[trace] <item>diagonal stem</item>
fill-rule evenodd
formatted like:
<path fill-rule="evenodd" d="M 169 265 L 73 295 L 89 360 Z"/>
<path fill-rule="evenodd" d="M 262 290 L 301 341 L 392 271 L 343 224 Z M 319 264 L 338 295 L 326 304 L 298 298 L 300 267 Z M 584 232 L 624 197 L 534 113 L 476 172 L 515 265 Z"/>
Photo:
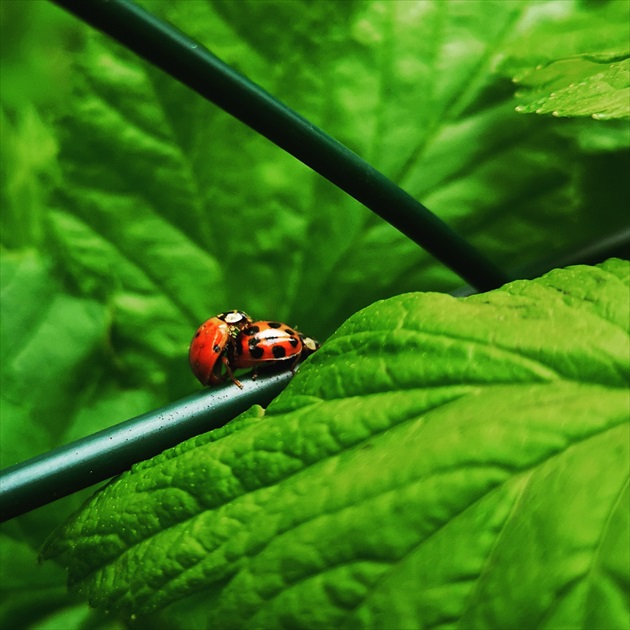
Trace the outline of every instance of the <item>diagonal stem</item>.
<path fill-rule="evenodd" d="M 188 438 L 222 426 L 254 404 L 266 405 L 285 388 L 293 376 L 291 371 L 263 375 L 256 381 L 244 379 L 242 391 L 231 384 L 218 388 L 207 389 L 158 409 L 154 410 L 0 471 L 0 523 L 8 520 L 92 485 L 103 481 L 128 469 L 135 463 L 152 457 Z"/>
<path fill-rule="evenodd" d="M 452 230 L 424 206 L 357 155 L 223 62 L 198 43 L 181 32 L 128 0 L 52 0 L 57 4 L 108 35 L 235 117 L 295 157 L 379 215 L 479 290 L 489 290 L 505 283 L 509 279 L 467 241 Z"/>

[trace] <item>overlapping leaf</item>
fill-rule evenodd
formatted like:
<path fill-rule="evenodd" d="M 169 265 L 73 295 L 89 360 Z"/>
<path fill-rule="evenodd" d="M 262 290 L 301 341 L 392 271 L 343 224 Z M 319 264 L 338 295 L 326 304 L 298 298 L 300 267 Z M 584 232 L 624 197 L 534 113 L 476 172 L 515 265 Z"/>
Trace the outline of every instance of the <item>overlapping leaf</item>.
<path fill-rule="evenodd" d="M 594 60 L 582 58 L 559 61 L 543 69 L 535 70 L 522 81 L 523 85 L 529 88 L 530 103 L 517 106 L 517 111 L 522 112 L 545 114 L 552 114 L 556 116 L 590 116 L 602 120 L 624 118 L 630 117 L 630 60 L 626 58 L 622 60 Z"/>
<path fill-rule="evenodd" d="M 614 0 L 595 7 L 586 6 L 575 12 L 567 13 L 561 2 L 550 21 L 541 27 L 534 28 L 511 44 L 511 56 L 504 65 L 504 69 L 511 72 L 516 83 L 520 86 L 519 95 L 521 102 L 516 111 L 529 113 L 550 114 L 562 117 L 591 116 L 599 120 L 626 119 L 630 118 L 630 42 L 628 38 L 628 25 L 630 21 L 630 5 L 623 0 Z"/>
<path fill-rule="evenodd" d="M 289 388 L 265 412 L 254 410 L 220 430 L 200 436 L 135 467 L 102 490 L 54 536 L 45 553 L 58 556 L 69 566 L 71 585 L 85 592 L 96 606 L 122 609 L 139 617 L 163 608 L 182 627 L 344 628 L 527 627 L 622 628 L 628 622 L 628 500 L 629 263 L 613 260 L 601 266 L 561 269 L 533 282 L 516 282 L 496 291 L 460 300 L 437 294 L 410 294 L 377 303 L 348 320 L 298 374 Z"/>

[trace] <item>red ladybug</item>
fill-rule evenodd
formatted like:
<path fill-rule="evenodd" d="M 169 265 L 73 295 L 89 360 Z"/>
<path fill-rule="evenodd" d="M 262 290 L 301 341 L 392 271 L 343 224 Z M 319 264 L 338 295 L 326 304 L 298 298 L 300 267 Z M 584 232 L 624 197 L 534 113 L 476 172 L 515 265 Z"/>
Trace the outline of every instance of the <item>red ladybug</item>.
<path fill-rule="evenodd" d="M 290 362 L 292 368 L 298 360 L 304 348 L 301 335 L 286 325 L 276 321 L 257 321 L 242 329 L 236 339 L 233 358 L 230 362 L 235 369 L 255 367 L 266 365 Z"/>
<path fill-rule="evenodd" d="M 289 365 L 292 371 L 298 361 L 307 357 L 319 348 L 319 343 L 313 339 L 304 335 L 277 321 L 255 321 L 242 311 L 232 310 L 219 314 L 203 323 L 196 332 L 189 349 L 189 360 L 194 374 L 201 383 L 208 386 L 221 384 L 229 378 L 242 389 L 242 384 L 235 378 L 233 371 L 237 369 L 254 368 L 253 378 L 256 378 L 256 371 L 259 367 L 273 365 Z"/>
<path fill-rule="evenodd" d="M 192 370 L 199 381 L 204 385 L 215 385 L 223 383 L 228 377 L 242 389 L 242 384 L 234 377 L 228 357 L 228 352 L 234 343 L 234 337 L 239 333 L 237 328 L 235 333 L 231 328 L 229 323 L 217 316 L 209 319 L 200 326 L 192 339 L 189 351 L 189 359 Z"/>

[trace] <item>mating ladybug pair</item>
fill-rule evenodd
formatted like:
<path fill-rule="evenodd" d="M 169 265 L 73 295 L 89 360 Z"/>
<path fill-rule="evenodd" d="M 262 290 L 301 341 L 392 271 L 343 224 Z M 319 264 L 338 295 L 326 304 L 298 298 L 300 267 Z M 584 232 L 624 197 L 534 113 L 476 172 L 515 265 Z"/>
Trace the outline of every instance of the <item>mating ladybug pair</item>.
<path fill-rule="evenodd" d="M 253 378 L 256 378 L 256 368 L 268 365 L 286 365 L 293 369 L 298 361 L 319 349 L 319 343 L 282 323 L 274 321 L 254 321 L 245 312 L 235 310 L 222 313 L 205 321 L 198 329 L 193 337 L 189 351 L 189 360 L 194 374 L 203 385 L 215 385 L 223 383 L 229 378 L 242 389 L 242 384 L 234 377 L 233 370 L 247 368 L 254 368 Z"/>

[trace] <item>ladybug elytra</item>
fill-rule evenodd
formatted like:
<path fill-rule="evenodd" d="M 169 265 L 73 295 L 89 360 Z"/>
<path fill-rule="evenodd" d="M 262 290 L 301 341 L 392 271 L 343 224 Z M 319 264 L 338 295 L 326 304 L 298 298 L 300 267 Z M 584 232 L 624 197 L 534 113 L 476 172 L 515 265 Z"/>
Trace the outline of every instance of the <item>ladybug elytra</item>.
<path fill-rule="evenodd" d="M 214 385 L 222 383 L 225 379 L 222 373 L 223 366 L 234 381 L 227 355 L 228 344 L 233 337 L 230 329 L 230 325 L 218 317 L 212 317 L 204 322 L 197 330 L 191 342 L 189 350 L 189 361 L 193 372 L 199 381 L 204 385 Z"/>
<path fill-rule="evenodd" d="M 298 359 L 303 347 L 299 334 L 284 324 L 274 321 L 258 321 L 242 329 L 235 346 L 234 367 L 239 368 L 257 367 L 263 364 L 271 362 L 281 362 Z"/>

